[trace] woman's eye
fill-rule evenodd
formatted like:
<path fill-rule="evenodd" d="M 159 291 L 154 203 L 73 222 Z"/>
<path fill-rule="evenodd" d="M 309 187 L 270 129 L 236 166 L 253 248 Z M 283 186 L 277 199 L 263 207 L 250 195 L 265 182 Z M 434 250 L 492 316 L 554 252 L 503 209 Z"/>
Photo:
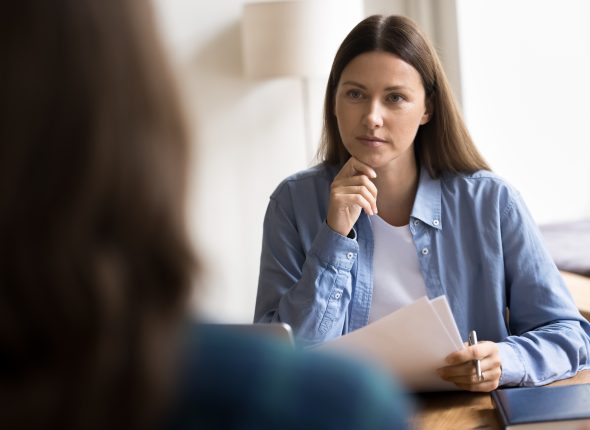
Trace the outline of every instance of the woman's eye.
<path fill-rule="evenodd" d="M 363 96 L 362 92 L 358 90 L 354 89 L 351 89 L 346 92 L 347 97 L 352 98 L 350 99 L 356 100 L 361 99 Z"/>
<path fill-rule="evenodd" d="M 398 103 L 402 101 L 403 99 L 403 97 L 401 95 L 397 94 L 391 94 L 386 97 L 386 100 L 391 103 Z"/>

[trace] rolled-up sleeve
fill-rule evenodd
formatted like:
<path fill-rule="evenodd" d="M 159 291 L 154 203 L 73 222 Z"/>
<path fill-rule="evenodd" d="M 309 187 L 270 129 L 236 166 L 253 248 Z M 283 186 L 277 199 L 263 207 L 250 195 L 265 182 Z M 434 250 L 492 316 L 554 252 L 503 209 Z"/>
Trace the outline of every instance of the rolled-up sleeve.
<path fill-rule="evenodd" d="M 286 322 L 292 326 L 299 340 L 307 344 L 316 343 L 339 336 L 343 333 L 346 317 L 346 313 L 352 294 L 351 271 L 357 258 L 359 246 L 356 240 L 336 233 L 322 220 L 317 221 L 317 228 L 313 229 L 315 235 L 307 249 L 302 237 L 300 229 L 310 227 L 297 225 L 294 210 L 278 201 L 276 197 L 271 197 L 264 220 L 263 237 L 259 280 L 254 320 L 258 322 Z"/>
<path fill-rule="evenodd" d="M 500 385 L 521 385 L 526 386 L 541 385 L 572 376 L 579 370 L 589 367 L 590 335 L 590 325 L 579 313 L 565 284 L 544 245 L 538 229 L 519 195 L 514 193 L 502 215 L 501 223 L 509 319 L 510 335 L 499 344 L 503 370 Z"/>

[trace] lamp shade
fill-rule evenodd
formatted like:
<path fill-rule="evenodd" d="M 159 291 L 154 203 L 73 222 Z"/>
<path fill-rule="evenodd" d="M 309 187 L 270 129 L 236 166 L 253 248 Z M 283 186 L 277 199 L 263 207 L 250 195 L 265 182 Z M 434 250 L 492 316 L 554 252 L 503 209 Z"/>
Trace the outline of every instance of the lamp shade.
<path fill-rule="evenodd" d="M 286 76 L 311 77 L 328 75 L 335 54 L 341 42 L 348 33 L 363 17 L 363 0 L 284 0 L 282 1 L 268 1 L 245 4 L 242 25 L 242 36 L 244 71 L 247 77 L 256 78 L 266 78 Z"/>

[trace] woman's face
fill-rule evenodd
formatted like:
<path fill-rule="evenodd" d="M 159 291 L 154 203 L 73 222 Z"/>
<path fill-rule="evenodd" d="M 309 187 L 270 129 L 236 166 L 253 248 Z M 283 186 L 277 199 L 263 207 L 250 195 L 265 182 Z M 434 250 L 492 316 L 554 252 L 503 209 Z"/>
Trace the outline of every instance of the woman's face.
<path fill-rule="evenodd" d="M 419 126 L 426 123 L 430 118 L 425 101 L 425 91 L 419 73 L 410 65 L 391 53 L 379 51 L 372 51 L 357 56 L 343 69 L 336 91 L 335 102 L 335 113 L 341 138 L 345 147 L 352 156 L 376 169 L 392 167 L 400 163 L 413 162 L 413 142 Z"/>

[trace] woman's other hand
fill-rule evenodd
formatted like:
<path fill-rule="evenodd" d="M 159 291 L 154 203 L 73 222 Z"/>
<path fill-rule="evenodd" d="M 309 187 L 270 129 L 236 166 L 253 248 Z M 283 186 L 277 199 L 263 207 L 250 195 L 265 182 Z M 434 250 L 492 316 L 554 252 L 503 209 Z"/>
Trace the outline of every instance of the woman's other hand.
<path fill-rule="evenodd" d="M 489 392 L 494 390 L 498 387 L 502 372 L 499 349 L 496 343 L 488 341 L 482 341 L 474 345 L 468 346 L 447 356 L 445 360 L 448 366 L 438 369 L 438 373 L 443 379 L 453 383 L 458 387 L 465 390 L 472 391 Z M 478 381 L 474 360 L 480 359 L 480 365 L 482 373 L 482 379 Z"/>
<path fill-rule="evenodd" d="M 327 219 L 328 226 L 343 236 L 347 236 L 363 210 L 369 215 L 373 215 L 377 213 L 377 206 L 376 202 L 377 194 L 377 189 L 375 185 L 371 180 L 377 176 L 375 171 L 369 166 L 352 157 L 344 164 L 332 183 Z"/>

